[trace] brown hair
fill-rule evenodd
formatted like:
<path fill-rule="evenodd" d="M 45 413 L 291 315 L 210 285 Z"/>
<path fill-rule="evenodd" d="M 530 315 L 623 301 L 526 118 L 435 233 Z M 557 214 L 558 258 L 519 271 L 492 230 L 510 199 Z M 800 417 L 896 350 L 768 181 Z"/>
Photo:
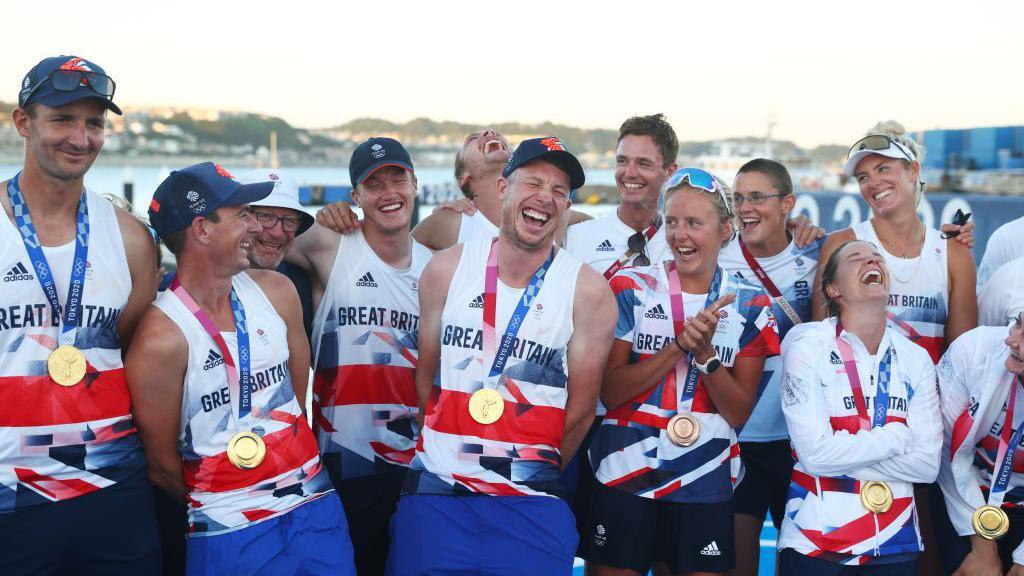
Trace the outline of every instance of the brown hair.
<path fill-rule="evenodd" d="M 648 136 L 652 138 L 663 158 L 663 168 L 667 168 L 675 162 L 678 154 L 679 144 L 675 131 L 661 113 L 647 116 L 635 116 L 628 119 L 620 126 L 619 135 L 617 142 L 621 142 L 624 137 L 629 135 Z"/>
<path fill-rule="evenodd" d="M 737 175 L 746 173 L 755 172 L 760 173 L 767 177 L 780 194 L 789 195 L 793 193 L 793 187 L 791 177 L 788 171 L 784 165 L 776 161 L 763 158 L 756 158 L 744 164 L 737 173 Z"/>

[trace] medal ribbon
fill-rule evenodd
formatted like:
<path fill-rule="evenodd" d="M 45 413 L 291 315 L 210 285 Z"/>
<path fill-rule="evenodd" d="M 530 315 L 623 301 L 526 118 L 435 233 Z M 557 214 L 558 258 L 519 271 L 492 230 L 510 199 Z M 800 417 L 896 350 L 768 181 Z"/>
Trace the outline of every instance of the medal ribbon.
<path fill-rule="evenodd" d="M 1024 386 L 1024 382 L 1019 376 L 1013 379 L 1002 430 L 1000 436 L 999 446 L 993 472 L 992 482 L 987 503 L 998 508 L 1002 505 L 1009 483 L 1012 472 L 1015 451 L 1021 440 L 1024 429 L 1024 424 L 1015 430 L 1012 429 L 1014 418 L 1017 391 L 1019 387 Z"/>
<path fill-rule="evenodd" d="M 85 282 L 85 272 L 87 264 L 89 228 L 87 201 L 84 192 L 80 199 L 77 214 L 76 244 L 72 265 L 70 281 L 65 306 L 62 313 L 54 277 L 43 250 L 23 196 L 18 185 L 20 172 L 8 181 L 7 191 L 15 221 L 39 283 L 50 305 L 52 317 L 60 320 L 60 329 L 58 345 L 69 345 L 74 346 L 76 333 L 81 321 L 81 313 Z"/>
<path fill-rule="evenodd" d="M 793 326 L 799 325 L 801 322 L 799 315 L 792 306 L 785 298 L 746 246 L 741 236 L 739 239 L 739 245 L 744 258 L 749 266 L 775 301 L 791 321 Z"/>
<path fill-rule="evenodd" d="M 695 359 L 692 353 L 688 353 L 675 364 L 675 381 L 677 387 L 679 382 L 684 382 L 679 397 L 678 411 L 691 411 L 692 403 L 699 377 L 699 371 L 694 368 Z M 666 271 L 668 278 L 670 294 L 670 304 L 675 335 L 681 333 L 685 326 L 685 313 L 681 285 L 676 267 L 675 260 L 666 263 Z M 722 278 L 722 269 L 717 267 L 709 289 L 704 308 L 706 308 L 717 300 Z M 675 392 L 670 396 L 675 397 Z"/>
<path fill-rule="evenodd" d="M 224 339 L 215 323 L 201 308 L 182 286 L 176 275 L 170 287 L 173 293 L 197 319 L 221 351 L 228 377 L 229 394 L 233 413 L 237 411 L 237 419 L 241 423 L 251 414 L 251 370 L 249 338 L 244 307 L 238 298 L 233 286 L 230 295 L 236 333 L 239 361 L 237 367 Z"/>
<path fill-rule="evenodd" d="M 609 280 L 614 274 L 625 266 L 636 253 L 629 248 L 619 257 L 617 261 L 613 262 L 603 274 L 606 280 Z M 643 233 L 648 242 L 652 239 L 662 224 L 662 220 L 659 213 L 649 227 L 645 229 Z"/>
<path fill-rule="evenodd" d="M 534 274 L 525 289 L 519 302 L 513 312 L 501 340 L 500 347 L 496 342 L 496 309 L 498 274 L 498 260 L 497 237 L 492 242 L 487 262 L 485 282 L 483 317 L 483 345 L 485 358 L 490 358 L 492 361 L 485 387 L 495 388 L 509 358 L 515 338 L 525 319 L 526 314 L 543 285 L 545 275 L 552 264 L 555 254 L 554 246 L 550 252 L 548 258 Z"/>
<path fill-rule="evenodd" d="M 859 429 L 866 430 L 884 425 L 886 420 L 889 401 L 889 385 L 891 372 L 890 367 L 892 355 L 892 346 L 887 349 L 879 365 L 878 380 L 875 395 L 873 416 L 869 418 L 866 407 L 866 402 L 863 392 L 856 362 L 851 345 L 839 336 L 843 330 L 841 322 L 837 322 L 836 331 L 836 341 L 852 391 L 859 419 Z"/>

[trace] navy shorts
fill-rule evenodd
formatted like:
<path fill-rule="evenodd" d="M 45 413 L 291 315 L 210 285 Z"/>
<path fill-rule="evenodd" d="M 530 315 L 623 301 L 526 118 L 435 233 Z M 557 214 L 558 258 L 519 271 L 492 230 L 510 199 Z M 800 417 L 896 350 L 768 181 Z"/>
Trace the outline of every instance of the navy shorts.
<path fill-rule="evenodd" d="M 916 558 L 886 564 L 852 565 L 847 565 L 807 556 L 788 548 L 780 551 L 778 572 L 779 576 L 917 576 L 918 571 Z"/>
<path fill-rule="evenodd" d="M 494 576 L 532 574 L 571 574 L 577 542 L 574 517 L 563 499 L 541 496 L 437 495 L 415 494 L 402 496 L 391 524 L 391 550 L 388 557 L 387 575 L 392 576 L 408 576 L 426 574 L 486 574 Z"/>
<path fill-rule="evenodd" d="M 68 500 L 32 506 L 0 514 L 0 541 L 4 544 L 0 556 L 0 572 L 3 576 L 53 574 L 95 575 L 159 574 L 161 558 L 160 544 L 154 512 L 152 488 L 141 471 L 136 477 L 106 488 Z"/>
<path fill-rule="evenodd" d="M 348 536 L 346 520 L 341 502 L 331 493 L 296 507 L 287 513 L 228 533 L 190 538 L 187 545 L 187 574 L 215 576 L 227 574 L 266 575 L 322 575 L 355 576 L 352 546 Z"/>
<path fill-rule="evenodd" d="M 734 567 L 735 555 L 733 510 L 729 501 L 717 503 L 677 503 L 641 497 L 595 482 L 592 488 L 588 524 L 581 533 L 580 556 L 589 562 L 621 569 L 633 569 L 645 575 L 655 561 L 667 563 L 670 573 L 683 573 L 696 571 L 713 572 L 726 572 Z"/>
<path fill-rule="evenodd" d="M 405 476 L 404 470 L 396 473 L 369 476 L 339 481 L 334 484 L 344 506 L 355 556 L 355 563 L 359 574 L 371 575 L 384 573 L 389 545 L 389 528 L 390 520 L 396 510 Z"/>
<path fill-rule="evenodd" d="M 789 440 L 768 442 L 740 442 L 741 456 L 744 467 L 744 477 L 734 491 L 733 506 L 735 514 L 746 514 L 763 521 L 769 512 L 774 525 L 778 530 L 783 517 L 794 463 Z"/>

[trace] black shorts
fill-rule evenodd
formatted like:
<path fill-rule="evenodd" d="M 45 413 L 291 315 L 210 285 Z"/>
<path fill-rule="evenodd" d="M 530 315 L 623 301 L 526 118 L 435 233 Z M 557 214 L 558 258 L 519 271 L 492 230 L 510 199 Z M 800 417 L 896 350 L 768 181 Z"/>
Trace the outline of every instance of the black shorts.
<path fill-rule="evenodd" d="M 666 562 L 670 573 L 683 573 L 695 571 L 724 572 L 733 568 L 735 557 L 733 512 L 730 501 L 715 503 L 679 503 L 648 499 L 605 486 L 597 481 L 593 486 L 587 524 L 581 536 L 579 556 L 590 562 L 615 568 L 630 569 L 646 574 L 654 562 Z"/>
<path fill-rule="evenodd" d="M 396 510 L 405 476 L 404 471 L 400 470 L 396 472 L 338 481 L 334 485 L 344 507 L 349 526 L 349 535 L 352 542 L 357 573 L 361 575 L 384 574 L 389 546 L 389 524 L 392 516 Z"/>
<path fill-rule="evenodd" d="M 747 514 L 763 521 L 769 511 L 774 525 L 778 530 L 784 513 L 793 464 L 789 439 L 769 442 L 740 442 L 741 458 L 745 469 L 743 479 L 734 491 L 733 504 L 735 514 Z"/>

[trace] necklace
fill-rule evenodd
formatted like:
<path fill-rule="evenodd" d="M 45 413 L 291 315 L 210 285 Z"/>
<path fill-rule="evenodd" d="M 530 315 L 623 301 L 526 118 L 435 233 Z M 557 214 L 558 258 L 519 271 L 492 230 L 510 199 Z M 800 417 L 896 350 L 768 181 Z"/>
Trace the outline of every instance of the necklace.
<path fill-rule="evenodd" d="M 923 224 L 921 224 L 922 231 L 918 253 L 913 271 L 909 278 L 904 279 L 898 276 L 892 266 L 889 267 L 889 273 L 896 281 L 902 284 L 909 284 L 916 276 L 920 268 L 921 262 L 923 259 L 923 251 L 926 235 L 926 230 Z M 896 251 L 891 249 L 891 245 L 879 235 L 872 218 L 871 224 L 876 236 L 883 245 L 884 249 L 892 255 L 902 259 L 910 259 L 908 255 L 909 251 L 904 251 L 900 254 L 896 254 Z"/>

